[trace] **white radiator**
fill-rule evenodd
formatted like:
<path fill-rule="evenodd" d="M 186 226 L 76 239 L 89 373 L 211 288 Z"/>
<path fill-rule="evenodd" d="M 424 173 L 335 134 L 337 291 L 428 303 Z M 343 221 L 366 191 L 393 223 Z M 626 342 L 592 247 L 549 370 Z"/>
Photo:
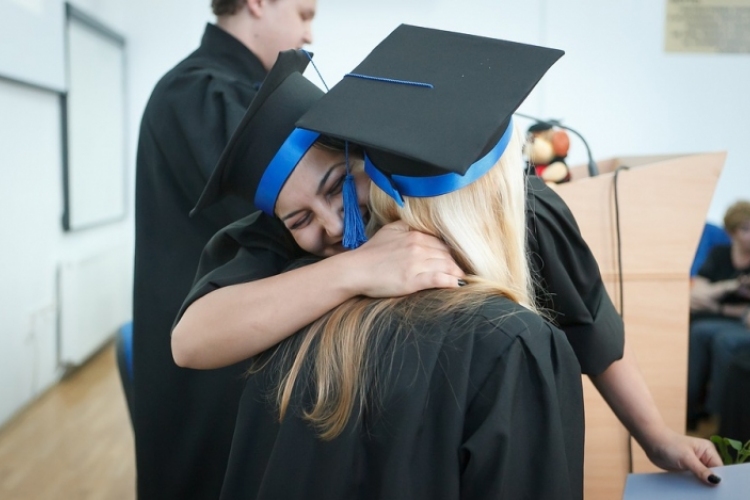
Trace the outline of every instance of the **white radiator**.
<path fill-rule="evenodd" d="M 125 246 L 112 248 L 76 261 L 61 262 L 59 276 L 60 328 L 59 351 L 59 361 L 62 366 L 80 365 L 108 341 L 131 316 L 132 276 L 132 258 Z"/>

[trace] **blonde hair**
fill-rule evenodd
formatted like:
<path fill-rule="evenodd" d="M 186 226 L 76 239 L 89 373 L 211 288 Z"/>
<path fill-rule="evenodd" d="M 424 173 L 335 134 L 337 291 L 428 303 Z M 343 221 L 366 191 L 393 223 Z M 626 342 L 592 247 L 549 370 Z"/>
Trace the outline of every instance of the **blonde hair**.
<path fill-rule="evenodd" d="M 370 193 L 372 220 L 371 225 L 375 228 L 400 219 L 413 229 L 441 238 L 451 250 L 456 261 L 473 282 L 484 281 L 502 289 L 509 298 L 533 310 L 534 295 L 526 256 L 525 225 L 525 177 L 521 150 L 522 144 L 519 133 L 514 133 L 503 155 L 488 172 L 473 183 L 461 189 L 441 196 L 425 198 L 404 198 L 404 207 L 398 207 L 395 201 L 373 184 Z"/>
<path fill-rule="evenodd" d="M 345 302 L 302 332 L 298 351 L 287 348 L 282 355 L 287 357 L 278 387 L 277 398 L 281 420 L 289 410 L 295 386 L 311 369 L 313 406 L 303 409 L 303 416 L 319 429 L 322 439 L 332 439 L 341 433 L 354 412 L 359 416 L 374 399 L 366 396 L 381 382 L 377 367 L 383 350 L 382 342 L 388 342 L 392 353 L 404 334 L 418 331 L 414 326 L 428 318 L 434 318 L 449 312 L 469 312 L 491 295 L 504 296 L 535 312 L 533 288 L 525 252 L 525 184 L 520 135 L 514 130 L 514 135 L 501 158 L 490 171 L 472 184 L 449 194 L 428 198 L 406 198 L 402 208 L 373 184 L 371 188 L 372 229 L 400 219 L 412 228 L 441 238 L 451 250 L 456 261 L 467 274 L 469 286 L 457 289 L 425 291 L 405 297 L 387 299 L 355 298 Z"/>

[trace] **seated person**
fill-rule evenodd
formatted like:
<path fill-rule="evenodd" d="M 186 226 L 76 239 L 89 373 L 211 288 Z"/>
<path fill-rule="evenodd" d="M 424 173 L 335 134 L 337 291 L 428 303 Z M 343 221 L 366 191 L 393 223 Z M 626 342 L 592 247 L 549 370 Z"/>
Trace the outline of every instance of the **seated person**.
<path fill-rule="evenodd" d="M 374 75 L 380 75 L 384 65 L 397 72 L 411 67 L 411 74 L 449 90 L 409 89 L 422 94 L 398 107 L 384 106 L 394 83 L 363 81 L 337 87 L 312 107 L 306 129 L 335 127 L 330 136 L 347 141 L 356 138 L 365 144 L 367 171 L 374 181 L 370 188 L 371 231 L 395 222 L 443 240 L 466 275 L 464 286 L 382 299 L 355 296 L 302 331 L 257 357 L 241 400 L 222 498 L 429 499 L 539 498 L 576 499 L 582 497 L 583 466 L 583 408 L 579 363 L 563 332 L 543 320 L 537 312 L 525 248 L 525 188 L 521 135 L 515 130 L 510 116 L 560 53 L 554 50 L 404 26 L 400 27 L 368 57 Z M 443 138 L 468 122 L 481 124 L 472 143 L 446 143 Z M 336 110 L 378 106 L 373 120 L 358 120 L 354 126 Z M 462 48 L 460 58 L 443 57 L 437 66 L 424 57 L 434 47 Z M 476 87 L 490 89 L 481 108 L 454 105 L 462 99 L 472 101 Z M 467 69 L 489 59 L 499 66 L 495 73 L 472 73 Z M 383 136 L 385 122 L 406 131 L 396 140 Z M 431 161 L 449 149 L 454 156 L 438 165 Z M 500 69 L 517 74 L 515 79 L 496 79 Z M 445 75 L 465 71 L 464 81 Z"/>
<path fill-rule="evenodd" d="M 740 201 L 727 208 L 724 218 L 724 226 L 732 242 L 727 245 L 717 245 L 711 251 L 693 281 L 690 299 L 691 310 L 688 379 L 688 426 L 694 429 L 700 417 L 719 413 L 721 395 L 725 382 L 726 367 L 733 353 L 742 346 L 750 344 L 750 202 Z"/>

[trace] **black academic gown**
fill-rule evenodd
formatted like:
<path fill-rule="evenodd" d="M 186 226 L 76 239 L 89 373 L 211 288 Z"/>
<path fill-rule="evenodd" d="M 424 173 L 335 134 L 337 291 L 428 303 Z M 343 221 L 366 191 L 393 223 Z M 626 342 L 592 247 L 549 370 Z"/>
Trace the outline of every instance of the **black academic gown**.
<path fill-rule="evenodd" d="M 359 418 L 352 417 L 341 435 L 331 441 L 323 441 L 301 415 L 301 408 L 309 407 L 312 385 L 304 369 L 292 400 L 290 414 L 280 423 L 272 395 L 280 369 L 274 364 L 249 378 L 241 400 L 228 468 L 221 496 L 224 500 L 276 499 L 367 500 L 532 499 L 582 499 L 584 427 L 580 367 L 564 334 L 536 315 L 504 298 L 492 297 L 472 313 L 451 313 L 421 322 L 394 339 L 393 327 L 378 336 L 378 392 L 368 391 L 368 407 Z M 286 344 L 299 342 L 297 336 L 285 340 Z"/>
<path fill-rule="evenodd" d="M 574 217 L 563 200 L 537 177 L 529 177 L 526 215 L 528 232 L 528 251 L 531 268 L 536 281 L 536 298 L 539 307 L 547 311 L 554 323 L 564 331 L 580 363 L 582 372 L 591 375 L 601 374 L 612 362 L 622 357 L 624 344 L 624 329 L 623 324 L 603 284 L 598 266 L 589 248 L 583 239 Z M 286 249 L 264 237 L 275 222 L 263 214 L 254 214 L 225 228 L 217 234 L 205 248 L 196 281 L 179 314 L 196 299 L 218 288 L 277 274 L 285 269 L 286 265 L 276 265 L 268 257 L 270 252 L 290 262 L 301 254 L 294 244 Z"/>
<path fill-rule="evenodd" d="M 529 261 L 534 278 L 537 306 L 547 311 L 552 321 L 564 331 L 578 357 L 583 374 L 598 375 L 623 355 L 624 343 L 624 325 L 604 286 L 598 265 L 589 247 L 583 239 L 576 221 L 564 201 L 538 177 L 530 176 L 527 185 L 527 220 Z"/>
<path fill-rule="evenodd" d="M 202 249 L 219 229 L 254 210 L 248 203 L 234 200 L 223 201 L 191 219 L 189 215 L 225 145 L 260 85 L 266 73 L 260 61 L 240 42 L 216 26 L 208 25 L 199 48 L 165 75 L 156 85 L 143 115 L 137 152 L 135 246 L 133 362 L 134 366 L 134 425 L 139 500 L 214 499 L 218 496 L 230 445 L 237 405 L 242 388 L 241 374 L 244 368 L 237 366 L 215 371 L 193 371 L 178 368 L 173 362 L 170 345 L 170 334 L 172 322 L 191 286 Z"/>

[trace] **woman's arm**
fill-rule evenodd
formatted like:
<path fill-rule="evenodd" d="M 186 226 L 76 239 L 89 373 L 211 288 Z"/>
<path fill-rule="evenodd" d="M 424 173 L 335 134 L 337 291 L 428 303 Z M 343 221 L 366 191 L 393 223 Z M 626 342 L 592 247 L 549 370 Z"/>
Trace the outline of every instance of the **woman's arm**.
<path fill-rule="evenodd" d="M 532 263 L 538 271 L 548 295 L 541 294 L 541 304 L 561 314 L 556 320 L 565 331 L 577 355 L 584 373 L 591 374 L 590 378 L 619 419 L 644 448 L 655 465 L 669 469 L 690 470 L 704 480 L 710 475 L 705 466 L 722 465 L 710 441 L 682 436 L 668 428 L 662 418 L 631 352 L 624 345 L 624 331 L 622 322 L 607 293 L 600 276 L 598 266 L 588 246 L 581 235 L 574 217 L 563 200 L 536 179 L 530 179 L 529 188 L 530 217 L 529 224 L 532 229 L 530 241 Z"/>
<path fill-rule="evenodd" d="M 291 271 L 256 281 L 220 288 L 198 299 L 187 308 L 172 332 L 172 353 L 177 366 L 206 369 L 223 367 L 251 357 L 278 343 L 348 299 L 358 295 L 385 297 L 405 295 L 422 289 L 456 287 L 464 274 L 454 261 L 445 245 L 436 238 L 417 232 L 410 232 L 402 222 L 386 225 L 362 247 Z"/>
<path fill-rule="evenodd" d="M 656 465 L 667 470 L 689 470 L 707 484 L 718 484 L 718 478 L 707 468 L 723 465 L 711 441 L 682 435 L 669 428 L 664 421 L 655 403 L 639 369 L 633 354 L 626 344 L 623 358 L 613 363 L 609 368 L 599 375 L 589 377 L 622 423 L 645 450 L 650 460 Z"/>
<path fill-rule="evenodd" d="M 727 294 L 733 292 L 739 288 L 739 281 L 735 279 L 711 282 L 706 278 L 702 276 L 695 276 L 693 280 L 690 293 L 690 310 L 693 312 L 704 312 L 719 313 L 719 302 L 722 297 Z"/>
<path fill-rule="evenodd" d="M 734 318 L 744 320 L 746 315 L 750 309 L 750 305 L 746 303 L 729 303 L 727 304 L 720 304 L 718 309 L 718 313 L 728 318 Z"/>

